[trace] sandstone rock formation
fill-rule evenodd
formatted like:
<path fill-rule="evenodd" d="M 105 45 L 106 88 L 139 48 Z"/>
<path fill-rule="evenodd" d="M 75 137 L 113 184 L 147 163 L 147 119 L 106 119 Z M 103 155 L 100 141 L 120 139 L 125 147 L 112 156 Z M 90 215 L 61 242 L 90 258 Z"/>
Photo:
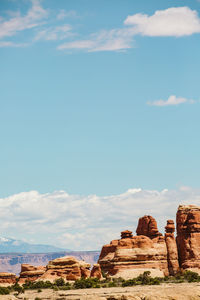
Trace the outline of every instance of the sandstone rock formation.
<path fill-rule="evenodd" d="M 193 205 L 180 205 L 178 209 L 176 218 L 177 224 L 177 243 L 179 255 L 179 259 L 180 263 L 182 269 L 191 269 L 195 271 L 200 271 L 200 207 Z"/>
<path fill-rule="evenodd" d="M 121 234 L 121 239 L 117 240 L 113 240 L 110 244 L 103 246 L 99 259 L 99 263 L 103 271 L 112 276 L 127 278 L 135 277 L 145 271 L 151 271 L 151 276 L 161 276 L 169 274 L 168 267 L 167 253 L 167 249 L 164 237 L 158 232 L 156 220 L 150 216 L 145 216 L 139 220 L 137 231 L 138 236 L 132 236 L 132 232 L 128 231 L 123 231 Z"/>
<path fill-rule="evenodd" d="M 99 264 L 94 264 L 92 270 L 91 269 L 91 273 L 90 277 L 95 278 L 102 279 L 103 278 L 102 275 L 101 268 Z"/>
<path fill-rule="evenodd" d="M 168 220 L 165 229 L 166 233 L 165 234 L 165 240 L 167 248 L 167 254 L 168 266 L 169 274 L 171 275 L 175 275 L 179 270 L 178 254 L 176 242 L 174 235 L 175 228 L 174 221 L 172 220 Z"/>
<path fill-rule="evenodd" d="M 54 281 L 59 278 L 63 278 L 63 279 L 68 281 L 72 281 L 82 278 L 80 277 L 86 278 L 90 277 L 90 264 L 87 263 L 83 261 L 78 261 L 76 258 L 72 257 L 63 257 L 50 261 L 46 267 L 46 271 L 44 273 L 40 278 L 40 280 L 45 280 Z"/>
<path fill-rule="evenodd" d="M 156 220 L 151 216 L 146 215 L 139 220 L 136 232 L 137 236 L 133 236 L 132 231 L 126 230 L 121 232 L 121 238 L 116 240 L 112 240 L 110 244 L 104 245 L 101 251 L 98 263 L 94 265 L 90 273 L 90 264 L 70 256 L 66 256 L 49 261 L 46 267 L 42 266 L 34 266 L 27 264 L 22 264 L 19 283 L 23 283 L 27 280 L 31 281 L 42 280 L 49 280 L 53 282 L 57 279 L 62 278 L 67 281 L 73 281 L 82 278 L 94 277 L 102 279 L 102 270 L 110 276 L 121 277 L 125 279 L 132 278 L 137 276 L 145 271 L 150 271 L 152 276 L 174 275 L 181 270 L 191 269 L 200 273 L 200 207 L 193 205 L 180 205 L 177 212 L 177 238 L 174 237 L 175 227 L 173 220 L 168 220 L 165 229 L 166 232 L 164 237 L 158 230 Z M 9 273 L 0 273 L 0 284 L 12 284 L 16 282 L 16 278 L 15 274 Z"/>
<path fill-rule="evenodd" d="M 38 279 L 45 273 L 46 269 L 46 267 L 42 266 L 34 266 L 27 264 L 22 264 L 21 266 L 21 270 L 20 274 L 19 283 L 21 284 L 25 283 L 26 279 L 28 281 L 34 281 Z"/>
<path fill-rule="evenodd" d="M 3 285 L 1 284 L 6 285 L 11 285 L 16 283 L 16 275 L 12 273 L 0 272 L 0 284 Z"/>
<path fill-rule="evenodd" d="M 137 235 L 143 235 L 148 237 L 152 239 L 162 236 L 162 234 L 158 231 L 157 224 L 156 220 L 151 216 L 149 216 L 145 215 L 145 216 L 139 219 L 138 226 L 136 230 Z"/>

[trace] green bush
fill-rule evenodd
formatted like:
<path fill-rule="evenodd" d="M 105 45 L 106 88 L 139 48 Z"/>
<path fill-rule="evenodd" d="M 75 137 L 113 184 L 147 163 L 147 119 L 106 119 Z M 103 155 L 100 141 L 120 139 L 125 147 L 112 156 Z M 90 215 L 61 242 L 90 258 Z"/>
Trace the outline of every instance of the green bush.
<path fill-rule="evenodd" d="M 99 284 L 99 279 L 95 278 L 89 278 L 85 279 L 81 278 L 80 280 L 76 280 L 73 285 L 73 288 L 77 289 L 81 289 L 88 288 L 96 287 L 97 284 Z"/>
<path fill-rule="evenodd" d="M 0 295 L 6 295 L 10 293 L 10 289 L 6 287 L 0 287 Z"/>
<path fill-rule="evenodd" d="M 189 282 L 199 282 L 200 280 L 200 275 L 199 277 L 198 273 L 194 272 L 187 270 L 189 271 L 184 272 L 183 275 L 184 279 L 185 279 Z"/>
<path fill-rule="evenodd" d="M 63 278 L 58 278 L 60 279 L 55 280 L 55 282 L 54 282 L 56 286 L 64 286 L 65 284 L 65 282 Z"/>

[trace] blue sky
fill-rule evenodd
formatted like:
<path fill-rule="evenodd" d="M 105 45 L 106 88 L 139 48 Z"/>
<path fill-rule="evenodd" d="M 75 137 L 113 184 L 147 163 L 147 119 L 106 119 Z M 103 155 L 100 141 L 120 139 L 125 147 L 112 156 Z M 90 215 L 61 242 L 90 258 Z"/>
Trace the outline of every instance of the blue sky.
<path fill-rule="evenodd" d="M 188 186 L 195 190 L 199 188 L 199 179 L 200 161 L 199 157 L 200 141 L 199 137 L 200 127 L 199 115 L 200 103 L 199 91 L 200 49 L 200 1 L 118 0 L 61 0 L 57 1 L 1 0 L 0 7 L 0 91 L 1 95 L 0 124 L 0 165 L 1 199 L 22 192 L 36 191 L 46 193 L 63 190 L 71 194 L 87 195 L 96 194 L 100 196 L 122 194 L 130 188 L 140 188 L 147 190 L 178 189 L 183 186 Z"/>

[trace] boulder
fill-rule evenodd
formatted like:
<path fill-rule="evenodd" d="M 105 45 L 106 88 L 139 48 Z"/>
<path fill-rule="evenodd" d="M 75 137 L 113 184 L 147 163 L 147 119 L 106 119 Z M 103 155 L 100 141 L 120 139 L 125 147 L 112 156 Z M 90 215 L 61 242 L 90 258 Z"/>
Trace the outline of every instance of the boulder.
<path fill-rule="evenodd" d="M 176 217 L 177 225 L 177 244 L 178 248 L 179 258 L 180 265 L 183 270 L 188 269 L 199 272 L 200 270 L 200 207 L 193 205 L 179 205 Z"/>

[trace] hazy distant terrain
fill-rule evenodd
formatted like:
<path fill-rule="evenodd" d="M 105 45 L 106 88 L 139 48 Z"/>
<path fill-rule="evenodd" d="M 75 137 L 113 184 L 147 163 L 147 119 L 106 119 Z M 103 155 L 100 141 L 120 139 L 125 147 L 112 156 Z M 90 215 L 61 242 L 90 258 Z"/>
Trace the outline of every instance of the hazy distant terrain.
<path fill-rule="evenodd" d="M 51 260 L 64 256 L 73 256 L 80 260 L 84 260 L 88 262 L 89 263 L 93 264 L 97 261 L 99 256 L 99 252 L 97 251 L 63 251 L 63 252 L 41 253 L 8 253 L 0 254 L 0 272 L 10 272 L 18 274 L 20 273 L 22 263 L 26 263 L 31 264 L 36 266 L 41 265 L 47 265 L 50 259 Z"/>
<path fill-rule="evenodd" d="M 26 253 L 39 253 L 52 252 L 65 251 L 70 249 L 64 249 L 50 245 L 36 244 L 31 244 L 23 241 L 5 237 L 0 237 L 0 253 L 11 253 L 15 252 Z"/>

